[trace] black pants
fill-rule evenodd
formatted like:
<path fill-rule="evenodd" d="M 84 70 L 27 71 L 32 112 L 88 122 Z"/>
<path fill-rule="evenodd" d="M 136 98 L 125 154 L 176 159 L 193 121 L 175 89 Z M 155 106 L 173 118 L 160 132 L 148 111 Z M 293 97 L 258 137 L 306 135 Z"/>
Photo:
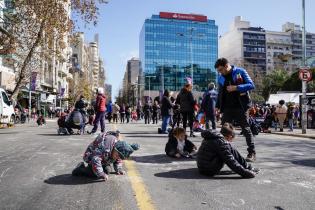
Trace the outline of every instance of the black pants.
<path fill-rule="evenodd" d="M 154 112 L 153 112 L 152 116 L 153 124 L 157 124 L 158 122 L 158 113 Z"/>
<path fill-rule="evenodd" d="M 242 165 L 245 169 L 249 169 L 251 167 L 250 164 L 248 164 L 244 157 L 238 152 L 239 151 L 234 148 L 235 147 L 230 146 L 230 151 L 239 164 Z"/>
<path fill-rule="evenodd" d="M 111 123 L 112 117 L 112 113 L 110 111 L 107 115 L 108 122 Z"/>
<path fill-rule="evenodd" d="M 187 119 L 188 121 L 188 123 L 190 128 L 190 132 L 194 131 L 192 130 L 193 124 L 194 113 L 192 112 L 181 112 L 181 114 L 183 118 L 183 127 L 186 131 L 187 123 Z"/>
<path fill-rule="evenodd" d="M 118 121 L 118 115 L 117 114 L 113 114 L 113 123 L 117 123 Z"/>
<path fill-rule="evenodd" d="M 221 169 L 224 167 L 224 162 L 220 157 L 220 161 L 216 162 L 209 162 L 207 149 L 202 149 L 198 151 L 200 157 L 202 157 L 203 161 L 199 161 L 198 164 L 199 172 L 202 174 L 209 176 L 213 176 L 219 174 L 220 174 Z M 242 156 L 235 148 L 230 145 L 229 148 L 230 153 L 231 153 L 236 161 L 242 166 L 246 169 L 251 169 L 251 165 L 247 163 L 247 161 Z"/>
<path fill-rule="evenodd" d="M 150 124 L 150 113 L 145 113 L 144 117 L 145 119 L 145 124 Z"/>
<path fill-rule="evenodd" d="M 130 121 L 130 113 L 127 114 L 126 112 L 126 122 L 129 123 Z"/>
<path fill-rule="evenodd" d="M 225 109 L 223 113 L 222 122 L 222 124 L 227 123 L 225 122 L 232 123 L 235 121 L 235 122 L 239 123 L 240 127 L 242 128 L 242 132 L 246 138 L 246 142 L 248 147 L 247 149 L 249 154 L 254 153 L 256 153 L 255 150 L 254 140 L 253 137 L 248 120 L 247 114 L 241 109 Z"/>
<path fill-rule="evenodd" d="M 121 123 L 124 123 L 125 121 L 125 113 L 120 113 L 120 119 Z"/>
<path fill-rule="evenodd" d="M 179 113 L 175 113 L 173 116 L 172 128 L 173 130 L 176 124 L 178 128 L 179 127 L 181 119 L 181 114 Z"/>

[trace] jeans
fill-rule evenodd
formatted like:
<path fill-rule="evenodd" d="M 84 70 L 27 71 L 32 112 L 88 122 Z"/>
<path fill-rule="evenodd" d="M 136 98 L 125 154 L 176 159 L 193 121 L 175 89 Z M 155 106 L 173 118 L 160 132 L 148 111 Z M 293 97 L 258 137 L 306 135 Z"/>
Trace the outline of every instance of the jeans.
<path fill-rule="evenodd" d="M 211 116 L 206 116 L 205 119 L 206 129 L 209 129 L 210 128 L 209 121 L 211 121 L 213 131 L 214 130 L 216 129 L 215 115 L 209 115 Z"/>
<path fill-rule="evenodd" d="M 290 130 L 293 131 L 293 119 L 289 119 L 288 121 L 289 127 Z"/>
<path fill-rule="evenodd" d="M 223 113 L 222 121 L 222 125 L 227 122 L 228 123 L 233 123 L 233 121 L 234 121 L 238 122 L 246 139 L 246 142 L 248 147 L 247 149 L 248 153 L 256 153 L 255 150 L 254 140 L 250 127 L 248 120 L 247 113 L 245 112 L 241 109 L 225 109 Z"/>
<path fill-rule="evenodd" d="M 98 124 L 100 123 L 101 127 L 101 132 L 105 132 L 105 112 L 97 112 L 96 117 L 94 121 L 94 126 L 91 132 L 94 133 L 96 132 L 98 128 Z"/>
<path fill-rule="evenodd" d="M 170 115 L 166 115 L 168 116 L 162 116 L 162 132 L 165 133 L 170 120 Z"/>

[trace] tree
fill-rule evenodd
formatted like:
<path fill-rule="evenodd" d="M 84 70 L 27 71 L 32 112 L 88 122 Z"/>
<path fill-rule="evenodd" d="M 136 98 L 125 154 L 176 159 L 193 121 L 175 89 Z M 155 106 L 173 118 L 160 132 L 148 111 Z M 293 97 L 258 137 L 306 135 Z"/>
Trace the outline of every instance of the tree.
<path fill-rule="evenodd" d="M 21 87 L 27 84 L 29 80 L 31 71 L 36 70 L 41 64 L 41 59 L 51 58 L 51 54 L 58 56 L 62 55 L 65 45 L 66 40 L 71 32 L 75 29 L 75 25 L 76 21 L 71 20 L 70 15 L 70 11 L 72 12 L 74 19 L 80 18 L 87 24 L 91 23 L 96 24 L 98 13 L 98 3 L 108 3 L 104 0 L 20 0 L 14 0 L 13 7 L 16 12 L 9 15 L 10 25 L 5 28 L 0 26 L 1 49 L 0 54 L 5 55 L 13 52 L 16 65 L 16 85 L 13 92 L 13 98 L 16 98 Z"/>
<path fill-rule="evenodd" d="M 85 97 L 86 101 L 91 101 L 92 97 L 92 89 L 91 91 L 88 75 L 88 73 L 86 72 L 81 75 L 79 73 L 75 73 L 74 76 L 75 77 L 74 80 L 70 81 L 69 86 L 71 87 L 69 91 L 69 103 L 73 105 L 75 104 L 75 102 L 80 98 L 78 97 L 82 95 Z"/>
<path fill-rule="evenodd" d="M 298 71 L 294 73 L 293 73 L 287 80 L 283 85 L 283 86 L 282 90 L 285 91 L 299 91 L 299 93 L 302 89 L 302 83 L 300 79 L 299 78 L 299 73 Z M 314 79 L 311 80 L 313 81 L 308 82 L 307 85 L 307 91 L 310 92 L 315 92 L 315 84 Z M 312 77 L 313 79 L 315 75 L 315 68 L 314 68 L 310 70 L 312 73 Z"/>
<path fill-rule="evenodd" d="M 270 95 L 270 94 L 275 93 L 280 90 L 282 90 L 283 85 L 287 80 L 289 77 L 288 73 L 285 70 L 281 69 L 277 69 L 271 72 L 272 73 L 267 74 L 263 80 L 263 89 L 262 94 L 265 100 L 267 101 Z"/>

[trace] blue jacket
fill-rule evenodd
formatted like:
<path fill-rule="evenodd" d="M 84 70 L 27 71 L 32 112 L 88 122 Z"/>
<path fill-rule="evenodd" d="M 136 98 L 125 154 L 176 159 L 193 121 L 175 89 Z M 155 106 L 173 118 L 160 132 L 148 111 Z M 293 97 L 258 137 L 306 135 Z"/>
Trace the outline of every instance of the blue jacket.
<path fill-rule="evenodd" d="M 252 80 L 245 69 L 239 67 L 233 66 L 232 76 L 234 83 L 237 84 L 237 90 L 240 94 L 240 101 L 242 106 L 245 112 L 251 106 L 251 102 L 249 94 L 249 91 L 254 89 L 256 87 L 255 86 Z M 219 108 L 222 112 L 224 109 L 224 105 L 222 102 L 223 93 L 223 89 L 225 81 L 225 77 L 223 75 L 219 75 L 218 80 L 219 90 L 219 94 L 216 106 L 216 108 Z M 239 76 L 242 80 L 243 81 L 239 84 L 238 80 Z"/>
<path fill-rule="evenodd" d="M 213 116 L 215 113 L 215 108 L 218 94 L 216 90 L 214 89 L 210 89 L 204 94 L 201 106 L 202 111 L 204 111 L 207 116 Z"/>

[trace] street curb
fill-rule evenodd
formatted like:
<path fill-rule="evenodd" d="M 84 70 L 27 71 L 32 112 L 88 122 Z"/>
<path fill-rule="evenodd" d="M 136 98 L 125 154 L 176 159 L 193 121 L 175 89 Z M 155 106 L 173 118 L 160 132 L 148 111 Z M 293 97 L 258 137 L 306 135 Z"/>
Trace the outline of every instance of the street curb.
<path fill-rule="evenodd" d="M 275 135 L 279 135 L 286 136 L 297 137 L 302 138 L 315 139 L 315 136 L 305 136 L 304 134 L 300 134 L 286 133 L 280 133 L 276 132 L 278 133 L 274 133 L 270 132 L 272 133 L 268 133 L 260 132 L 264 134 Z M 236 128 L 234 129 L 239 131 L 242 129 L 238 128 Z M 219 128 L 221 128 L 221 126 L 216 126 Z"/>
<path fill-rule="evenodd" d="M 270 134 L 277 135 L 288 136 L 295 137 L 306 138 L 311 139 L 315 139 L 315 136 L 306 136 L 303 134 L 294 134 L 280 133 L 268 133 Z"/>

